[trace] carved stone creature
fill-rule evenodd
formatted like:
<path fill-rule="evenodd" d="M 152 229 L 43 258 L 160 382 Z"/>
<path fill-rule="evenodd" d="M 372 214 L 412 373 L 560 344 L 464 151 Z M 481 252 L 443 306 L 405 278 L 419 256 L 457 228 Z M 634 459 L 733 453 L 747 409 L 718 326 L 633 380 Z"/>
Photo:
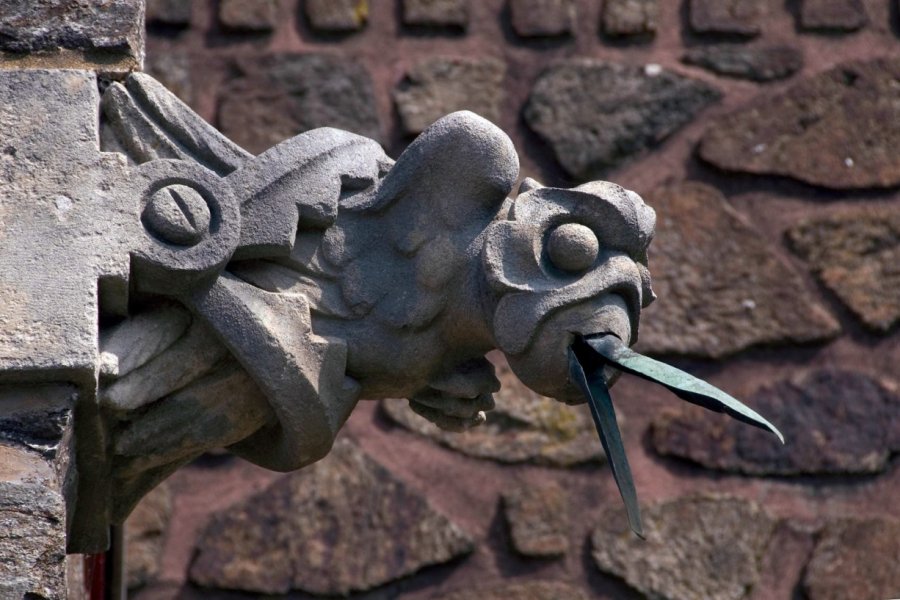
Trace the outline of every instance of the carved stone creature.
<path fill-rule="evenodd" d="M 570 378 L 569 349 L 576 336 L 608 332 L 631 344 L 636 340 L 640 308 L 653 300 L 646 256 L 656 217 L 639 196 L 612 183 L 592 182 L 573 189 L 548 188 L 526 178 L 514 200 L 508 197 L 518 176 L 518 159 L 509 137 L 489 122 L 469 112 L 454 113 L 432 124 L 394 163 L 373 140 L 326 127 L 299 135 L 253 157 L 218 133 L 150 77 L 135 73 L 124 84 L 112 83 L 103 93 L 102 150 L 123 152 L 134 165 L 130 184 L 141 201 L 144 242 L 132 255 L 132 291 L 127 318 L 109 318 L 101 333 L 100 398 L 112 450 L 112 521 L 121 521 L 141 495 L 180 465 L 208 449 L 222 446 L 269 469 L 293 470 L 323 457 L 359 398 L 408 397 L 414 410 L 446 429 L 464 429 L 482 422 L 499 385 L 484 354 L 498 347 L 522 381 L 540 393 L 571 403 L 583 401 L 582 392 Z"/>
<path fill-rule="evenodd" d="M 0 299 L 0 383 L 9 415 L 35 405 L 69 423 L 55 438 L 58 489 L 66 509 L 68 552 L 93 553 L 108 548 L 110 524 L 122 522 L 139 499 L 179 466 L 210 449 L 224 447 L 266 468 L 285 471 L 303 467 L 325 456 L 359 398 L 407 397 L 415 411 L 445 428 L 459 431 L 482 422 L 499 384 L 484 354 L 499 347 L 522 382 L 538 392 L 572 404 L 586 399 L 636 534 L 642 532 L 636 493 L 608 389 L 618 371 L 660 382 L 679 397 L 778 433 L 766 420 L 720 390 L 627 348 L 636 339 L 641 308 L 653 299 L 646 259 L 656 215 L 637 195 L 609 182 L 592 182 L 567 191 L 524 180 L 514 200 L 508 197 L 518 176 L 518 159 L 509 138 L 489 122 L 468 112 L 454 113 L 434 123 L 394 162 L 370 139 L 326 127 L 301 134 L 254 157 L 221 135 L 149 76 L 139 74 L 106 86 L 100 98 L 94 72 L 38 69 L 0 72 Z M 50 452 L 40 435 L 4 430 L 29 448 Z"/>

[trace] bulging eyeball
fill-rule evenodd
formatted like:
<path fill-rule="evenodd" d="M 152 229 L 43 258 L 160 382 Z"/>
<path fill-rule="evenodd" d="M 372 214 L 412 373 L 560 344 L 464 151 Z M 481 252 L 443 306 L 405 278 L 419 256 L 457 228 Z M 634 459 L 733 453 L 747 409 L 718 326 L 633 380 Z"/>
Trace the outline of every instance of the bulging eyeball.
<path fill-rule="evenodd" d="M 547 253 L 554 266 L 568 272 L 583 272 L 593 266 L 599 253 L 599 241 L 594 233 L 589 227 L 576 223 L 566 223 L 559 226 L 551 232 L 547 242 Z"/>

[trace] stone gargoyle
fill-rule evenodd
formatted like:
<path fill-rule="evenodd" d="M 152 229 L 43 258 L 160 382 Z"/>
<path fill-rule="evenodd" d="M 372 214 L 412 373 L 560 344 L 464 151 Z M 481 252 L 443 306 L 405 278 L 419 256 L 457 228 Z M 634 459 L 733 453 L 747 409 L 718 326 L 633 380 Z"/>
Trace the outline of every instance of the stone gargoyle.
<path fill-rule="evenodd" d="M 636 194 L 609 182 L 593 182 L 571 189 L 548 188 L 526 178 L 514 199 L 509 197 L 518 176 L 518 157 L 509 138 L 497 127 L 470 112 L 457 112 L 435 122 L 394 162 L 374 140 L 331 128 L 309 130 L 255 157 L 222 136 L 151 77 L 134 73 L 125 82 L 106 85 L 101 97 L 101 151 L 126 157 L 110 187 L 136 203 L 140 222 L 123 284 L 101 279 L 96 411 L 81 410 L 75 434 L 102 441 L 82 444 L 78 457 L 78 495 L 69 549 L 78 553 L 103 550 L 108 524 L 122 522 L 142 495 L 180 466 L 208 450 L 222 447 L 270 470 L 295 470 L 324 457 L 359 398 L 407 397 L 415 411 L 444 428 L 461 430 L 481 423 L 499 385 L 485 354 L 499 348 L 518 377 L 533 390 L 571 404 L 588 400 L 636 532 L 640 531 L 637 502 L 606 388 L 621 370 L 663 381 L 666 368 L 627 349 L 636 340 L 641 309 L 654 299 L 646 260 L 656 215 Z M 764 427 L 772 426 L 738 402 L 686 378 L 666 384 L 685 398 Z"/>

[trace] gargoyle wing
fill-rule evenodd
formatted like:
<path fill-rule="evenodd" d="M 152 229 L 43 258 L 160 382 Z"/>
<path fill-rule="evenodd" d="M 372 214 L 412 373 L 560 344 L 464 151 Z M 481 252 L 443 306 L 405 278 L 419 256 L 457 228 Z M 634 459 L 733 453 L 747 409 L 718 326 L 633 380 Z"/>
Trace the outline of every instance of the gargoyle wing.
<path fill-rule="evenodd" d="M 122 151 L 137 168 L 141 201 L 150 204 L 165 186 L 188 186 L 209 205 L 210 223 L 200 240 L 189 245 L 165 238 L 165 231 L 147 231 L 146 247 L 132 255 L 138 290 L 174 297 L 208 324 L 267 396 L 279 422 L 233 448 L 236 452 L 270 469 L 293 470 L 323 456 L 355 403 L 358 389 L 344 374 L 347 347 L 342 340 L 318 337 L 310 331 L 309 301 L 303 294 L 270 293 L 227 273 L 227 265 L 246 258 L 290 258 L 299 230 L 324 230 L 337 218 L 339 200 L 348 188 L 356 190 L 372 187 L 391 163 L 375 141 L 328 127 L 296 136 L 255 157 L 228 140 L 150 76 L 134 73 L 124 84 L 112 83 L 102 97 L 104 150 Z"/>
<path fill-rule="evenodd" d="M 448 286 L 460 284 L 459 278 L 478 254 L 474 244 L 497 213 L 518 176 L 518 158 L 511 141 L 498 127 L 472 113 L 461 111 L 440 119 L 419 136 L 402 154 L 374 193 L 359 196 L 341 205 L 342 217 L 338 226 L 325 232 L 322 246 L 325 259 L 341 271 L 340 287 L 344 300 L 358 314 L 370 314 L 391 328 L 423 329 L 440 314 L 450 296 L 446 292 Z M 390 277 L 382 275 L 385 268 L 391 269 Z"/>

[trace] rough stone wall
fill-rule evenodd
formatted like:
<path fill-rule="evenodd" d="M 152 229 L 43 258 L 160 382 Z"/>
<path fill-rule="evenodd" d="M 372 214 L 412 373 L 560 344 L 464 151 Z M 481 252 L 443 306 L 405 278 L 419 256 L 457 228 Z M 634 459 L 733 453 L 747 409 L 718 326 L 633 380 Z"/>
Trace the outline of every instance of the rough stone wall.
<path fill-rule="evenodd" d="M 378 138 L 395 156 L 425 125 L 446 112 L 467 107 L 494 120 L 511 135 L 522 157 L 522 174 L 559 186 L 603 176 L 637 191 L 659 212 L 659 231 L 650 259 L 659 301 L 644 313 L 640 346 L 712 381 L 757 408 L 786 433 L 787 447 L 718 415 L 695 410 L 643 383 L 625 378 L 613 390 L 648 527 L 646 543 L 628 534 L 618 495 L 585 414 L 535 396 L 505 375 L 497 409 L 481 432 L 442 435 L 416 419 L 401 402 L 360 404 L 335 454 L 310 470 L 288 475 L 268 473 L 226 456 L 207 456 L 170 479 L 166 509 L 146 508 L 135 534 L 141 572 L 132 575 L 137 598 L 241 598 L 270 593 L 306 598 L 337 593 L 360 598 L 830 598 L 900 598 L 900 525 L 898 521 L 900 426 L 900 269 L 900 56 L 898 4 L 891 0 L 326 0 L 233 0 L 149 2 L 146 68 L 224 132 L 254 153 L 315 125 L 334 125 Z"/>

